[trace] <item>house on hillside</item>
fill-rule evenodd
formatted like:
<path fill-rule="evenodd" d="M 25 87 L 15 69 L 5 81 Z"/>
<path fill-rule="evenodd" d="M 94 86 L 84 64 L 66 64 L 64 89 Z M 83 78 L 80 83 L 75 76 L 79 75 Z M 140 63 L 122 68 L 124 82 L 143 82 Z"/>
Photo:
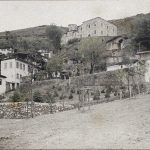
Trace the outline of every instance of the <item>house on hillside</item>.
<path fill-rule="evenodd" d="M 6 91 L 6 76 L 0 75 L 0 95 L 4 94 Z"/>
<path fill-rule="evenodd" d="M 117 27 L 113 24 L 99 17 L 98 17 L 91 19 L 83 22 L 80 26 L 78 26 L 75 24 L 69 24 L 68 27 L 69 28 L 68 32 L 67 32 L 62 36 L 61 43 L 63 44 L 67 44 L 68 41 L 73 39 L 80 38 L 90 37 L 103 36 L 117 36 Z"/>
<path fill-rule="evenodd" d="M 8 55 L 9 54 L 14 53 L 14 50 L 12 48 L 6 49 L 8 48 L 4 49 L 0 49 L 0 54 Z"/>
<path fill-rule="evenodd" d="M 41 57 L 41 54 L 33 52 L 32 53 L 30 52 L 16 52 L 18 53 L 14 53 L 13 56 L 15 58 L 20 59 L 24 61 L 29 63 L 30 64 L 34 65 L 42 70 L 44 67 L 46 63 L 46 61 L 43 57 L 42 55 Z"/>
<path fill-rule="evenodd" d="M 39 53 L 46 58 L 49 59 L 52 57 L 53 53 L 53 51 L 51 51 L 44 49 L 40 49 L 42 50 L 38 50 Z"/>
<path fill-rule="evenodd" d="M 128 38 L 125 36 L 117 36 L 115 37 L 114 37 L 106 42 L 106 48 L 108 55 L 106 60 L 107 70 L 107 71 L 111 71 L 120 69 L 127 68 L 127 65 L 126 65 L 122 63 L 123 61 L 123 50 L 126 46 Z"/>
<path fill-rule="evenodd" d="M 146 82 L 150 82 L 150 51 L 139 51 L 141 52 L 137 52 L 137 55 L 138 59 L 139 59 L 145 62 L 145 80 Z"/>
<path fill-rule="evenodd" d="M 34 74 L 39 71 L 38 70 L 33 64 L 29 64 L 29 63 L 19 59 L 15 58 L 8 58 L 1 61 L 1 63 L 0 70 L 1 74 L 5 75 L 7 77 L 6 80 L 6 91 L 10 91 L 15 89 L 20 86 L 20 83 L 22 79 L 22 77 L 31 75 L 31 71 Z"/>

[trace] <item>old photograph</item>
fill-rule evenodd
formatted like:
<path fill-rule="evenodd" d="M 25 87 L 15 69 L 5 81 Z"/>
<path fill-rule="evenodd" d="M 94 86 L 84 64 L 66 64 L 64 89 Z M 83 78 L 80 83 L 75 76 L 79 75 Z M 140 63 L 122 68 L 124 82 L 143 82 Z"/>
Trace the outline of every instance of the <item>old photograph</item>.
<path fill-rule="evenodd" d="M 0 1 L 0 150 L 7 149 L 150 149 L 150 0 L 77 0 L 17 1 Z"/>

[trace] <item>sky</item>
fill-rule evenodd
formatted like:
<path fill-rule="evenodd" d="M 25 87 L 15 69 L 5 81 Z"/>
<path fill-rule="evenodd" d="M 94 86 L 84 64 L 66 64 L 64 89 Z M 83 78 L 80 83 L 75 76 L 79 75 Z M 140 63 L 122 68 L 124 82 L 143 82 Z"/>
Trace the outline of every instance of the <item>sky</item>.
<path fill-rule="evenodd" d="M 74 24 L 80 25 L 83 21 L 96 17 L 100 17 L 107 20 L 124 18 L 127 17 L 135 15 L 141 13 L 150 13 L 150 0 L 81 0 L 63 0 L 54 0 L 52 1 L 0 1 L 0 32 L 3 31 L 8 31 L 25 28 L 43 25 L 47 25 L 54 24 L 61 26 L 68 26 L 68 24 L 76 23 Z"/>

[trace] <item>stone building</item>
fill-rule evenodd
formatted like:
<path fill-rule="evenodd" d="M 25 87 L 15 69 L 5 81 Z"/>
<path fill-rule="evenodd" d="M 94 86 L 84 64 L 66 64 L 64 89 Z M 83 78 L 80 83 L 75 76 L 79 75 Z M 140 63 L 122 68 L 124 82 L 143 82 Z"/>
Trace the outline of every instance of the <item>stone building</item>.
<path fill-rule="evenodd" d="M 111 23 L 110 23 L 107 21 L 99 17 L 95 18 L 85 21 L 79 26 L 78 26 L 75 24 L 70 24 L 68 25 L 69 31 L 65 33 L 62 37 L 61 42 L 62 44 L 66 44 L 69 40 L 77 38 L 91 37 L 102 36 L 117 36 L 117 27 Z"/>
<path fill-rule="evenodd" d="M 118 36 L 114 37 L 106 42 L 106 49 L 108 53 L 108 55 L 106 61 L 107 67 L 107 71 L 111 71 L 119 69 L 127 68 L 128 67 L 124 64 L 122 64 L 123 59 L 122 56 L 123 50 L 126 46 L 126 42 L 128 38 L 125 36 Z"/>

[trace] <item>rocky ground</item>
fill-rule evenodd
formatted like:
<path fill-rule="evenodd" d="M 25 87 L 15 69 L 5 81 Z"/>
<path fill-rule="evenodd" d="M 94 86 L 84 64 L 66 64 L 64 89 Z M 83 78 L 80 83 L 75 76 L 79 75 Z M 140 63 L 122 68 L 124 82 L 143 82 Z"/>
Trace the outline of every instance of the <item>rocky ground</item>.
<path fill-rule="evenodd" d="M 119 100 L 107 103 L 103 103 L 95 106 L 91 106 L 90 110 L 85 109 L 84 111 L 73 110 L 54 114 L 50 115 L 45 115 L 37 117 L 33 119 L 16 120 L 4 119 L 0 119 L 0 149 L 6 148 L 10 149 L 32 149 L 39 148 L 37 149 L 69 148 L 101 148 L 110 149 L 110 148 L 117 149 L 115 148 L 123 149 L 121 148 L 127 149 L 132 148 L 137 149 L 141 148 L 143 149 L 150 148 L 150 95 L 146 95 L 144 96 L 139 96 L 135 99 L 128 99 L 120 101 Z"/>

